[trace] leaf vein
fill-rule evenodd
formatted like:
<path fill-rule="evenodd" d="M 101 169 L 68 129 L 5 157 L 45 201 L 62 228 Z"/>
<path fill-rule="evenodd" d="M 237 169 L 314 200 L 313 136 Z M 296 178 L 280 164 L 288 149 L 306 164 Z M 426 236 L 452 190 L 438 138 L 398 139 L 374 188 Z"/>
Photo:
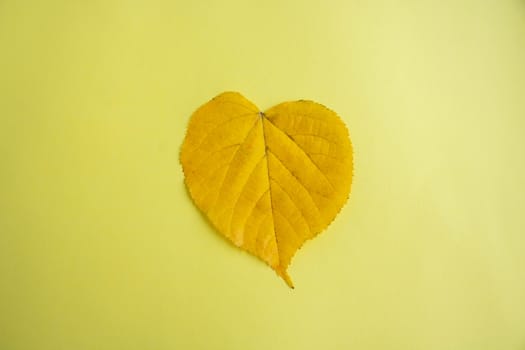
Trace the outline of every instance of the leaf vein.
<path fill-rule="evenodd" d="M 247 114 L 242 114 L 224 121 L 216 125 L 210 130 L 207 132 L 202 140 L 191 152 L 195 152 L 199 150 L 206 141 L 212 134 L 212 132 L 225 125 L 235 120 L 247 117 L 253 115 L 253 113 L 245 113 Z"/>
<path fill-rule="evenodd" d="M 242 147 L 248 138 L 249 136 L 255 128 L 259 121 L 259 119 L 256 120 L 256 121 L 251 128 L 250 128 L 245 137 L 235 152 L 229 164 L 228 165 L 226 173 L 224 177 L 221 181 L 218 192 L 217 191 L 217 196 L 214 201 L 214 204 L 209 208 L 214 208 L 217 203 L 224 186 L 225 181 L 229 174 L 231 170 L 231 166 L 239 151 Z"/>
<path fill-rule="evenodd" d="M 206 158 L 198 163 L 198 165 L 195 165 L 194 168 L 195 169 L 199 168 L 210 159 L 213 155 L 221 152 L 227 149 L 232 148 L 236 146 L 240 146 L 242 144 L 240 143 L 235 143 L 233 144 L 232 144 L 222 147 L 219 149 L 209 153 Z"/>
<path fill-rule="evenodd" d="M 235 102 L 230 100 L 219 100 L 221 101 L 217 101 L 221 104 L 225 104 L 227 103 L 239 106 L 245 108 L 245 109 L 250 111 L 255 114 L 259 112 L 257 110 L 253 110 L 249 107 L 240 103 Z"/>
<path fill-rule="evenodd" d="M 242 232 L 245 232 L 246 226 L 246 225 L 251 218 L 255 209 L 259 203 L 270 190 L 270 187 L 263 192 L 255 203 L 255 204 L 250 211 L 244 223 Z"/>
<path fill-rule="evenodd" d="M 287 223 L 292 229 L 292 230 L 297 238 L 298 238 L 299 243 L 301 241 L 301 237 L 297 232 L 295 228 L 291 223 L 288 218 L 279 211 L 276 211 L 276 214 L 279 214 Z"/>
<path fill-rule="evenodd" d="M 329 184 L 334 192 L 335 188 L 331 182 L 324 173 L 304 149 L 285 131 L 281 129 L 271 121 L 267 119 L 270 124 L 272 125 L 283 134 L 288 137 L 288 139 L 292 141 L 297 147 L 299 149 L 304 153 L 311 163 L 319 172 L 325 179 Z M 274 155 L 276 154 L 272 152 Z"/>
<path fill-rule="evenodd" d="M 341 146 L 340 144 L 326 137 L 320 135 L 305 133 L 306 134 L 300 133 L 296 133 L 298 134 L 289 134 L 289 136 L 295 140 L 294 137 L 294 136 L 305 137 L 313 137 L 325 140 L 327 142 L 336 146 Z"/>
<path fill-rule="evenodd" d="M 274 156 L 279 162 L 287 171 L 291 176 L 295 178 L 296 182 L 300 184 L 305 190 L 309 195 L 314 203 L 315 203 L 315 201 L 310 192 L 310 191 L 319 195 L 323 197 L 323 198 L 330 199 L 327 195 L 324 194 L 317 191 L 311 190 L 309 190 L 306 186 L 283 162 L 273 151 L 269 150 L 270 153 L 274 155 Z"/>
<path fill-rule="evenodd" d="M 290 200 L 294 206 L 298 211 L 300 213 L 301 217 L 306 224 L 309 230 L 310 234 L 312 233 L 312 230 L 308 221 L 302 210 L 301 210 L 292 198 L 290 194 L 286 191 L 284 187 L 280 185 L 278 181 L 274 178 L 272 177 L 271 179 L 285 194 Z M 319 208 L 317 206 L 314 201 L 314 206 L 315 206 L 318 212 L 319 212 Z"/>
<path fill-rule="evenodd" d="M 279 242 L 277 236 L 274 218 L 274 213 L 273 201 L 270 183 L 270 175 L 268 155 L 269 150 L 266 135 L 263 119 L 261 119 L 261 124 L 263 132 L 264 143 L 265 147 L 265 154 L 267 166 L 267 177 L 269 189 L 270 203 L 271 204 L 272 222 L 277 252 L 278 262 L 279 266 L 281 262 L 281 256 L 279 246 Z M 264 114 L 261 115 L 264 116 Z"/>
<path fill-rule="evenodd" d="M 232 210 L 229 227 L 231 233 L 231 226 L 236 210 L 237 206 L 242 195 L 246 189 L 246 187 L 255 171 L 259 165 L 261 161 L 265 158 L 264 154 L 257 162 L 252 169 L 246 180 L 242 186 L 240 191 L 235 201 L 234 200 L 234 205 L 232 206 Z"/>

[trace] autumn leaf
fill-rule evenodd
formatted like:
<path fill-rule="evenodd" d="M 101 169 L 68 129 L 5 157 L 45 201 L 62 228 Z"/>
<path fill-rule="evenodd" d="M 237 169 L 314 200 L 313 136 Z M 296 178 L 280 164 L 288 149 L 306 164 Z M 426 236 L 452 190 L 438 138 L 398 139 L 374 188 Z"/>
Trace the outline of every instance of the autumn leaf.
<path fill-rule="evenodd" d="M 180 157 L 188 190 L 197 207 L 204 213 L 219 232 L 237 246 L 260 258 L 275 270 L 292 289 L 293 284 L 287 270 L 293 256 L 306 240 L 313 238 L 331 223 L 348 198 L 352 181 L 353 160 L 352 147 L 346 126 L 336 113 L 316 102 L 303 100 L 281 103 L 263 112 L 239 93 L 225 92 L 203 105 L 192 115 L 182 147 Z"/>

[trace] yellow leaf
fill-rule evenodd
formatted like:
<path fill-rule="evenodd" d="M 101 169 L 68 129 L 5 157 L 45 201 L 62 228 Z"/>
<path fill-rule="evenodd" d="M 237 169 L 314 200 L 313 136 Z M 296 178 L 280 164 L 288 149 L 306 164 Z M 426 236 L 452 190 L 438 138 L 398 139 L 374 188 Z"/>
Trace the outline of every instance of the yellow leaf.
<path fill-rule="evenodd" d="M 219 232 L 239 247 L 259 257 L 270 266 L 293 288 L 287 269 L 293 256 L 306 240 L 313 238 L 330 224 L 348 198 L 352 181 L 353 158 L 352 147 L 346 127 L 340 118 L 332 111 L 318 103 L 303 100 L 278 104 L 263 113 L 252 103 L 237 92 L 224 92 L 200 107 L 191 117 L 180 156 L 185 176 L 185 182 L 196 205 L 204 213 Z"/>

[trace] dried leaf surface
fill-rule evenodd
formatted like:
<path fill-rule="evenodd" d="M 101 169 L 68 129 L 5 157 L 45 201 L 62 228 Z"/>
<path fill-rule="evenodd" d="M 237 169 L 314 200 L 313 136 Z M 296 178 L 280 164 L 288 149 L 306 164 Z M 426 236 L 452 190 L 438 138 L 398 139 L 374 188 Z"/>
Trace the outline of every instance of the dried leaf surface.
<path fill-rule="evenodd" d="M 336 113 L 313 101 L 284 102 L 262 113 L 255 105 L 238 93 L 226 91 L 203 105 L 192 115 L 182 147 L 180 158 L 185 176 L 185 182 L 195 203 L 209 219 L 219 232 L 239 247 L 259 257 L 269 265 L 293 288 L 287 269 L 294 254 L 307 240 L 313 238 L 330 224 L 346 201 L 351 188 L 353 163 L 352 147 L 346 127 Z"/>

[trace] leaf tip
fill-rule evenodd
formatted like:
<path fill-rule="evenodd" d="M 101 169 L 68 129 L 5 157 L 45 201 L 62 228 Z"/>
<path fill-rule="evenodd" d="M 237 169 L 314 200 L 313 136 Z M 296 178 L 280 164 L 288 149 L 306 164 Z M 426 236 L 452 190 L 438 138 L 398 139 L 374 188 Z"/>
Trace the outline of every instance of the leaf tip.
<path fill-rule="evenodd" d="M 286 270 L 281 269 L 277 269 L 276 271 L 277 273 L 285 282 L 291 289 L 293 289 L 295 288 L 293 283 L 290 277 L 286 271 Z"/>

